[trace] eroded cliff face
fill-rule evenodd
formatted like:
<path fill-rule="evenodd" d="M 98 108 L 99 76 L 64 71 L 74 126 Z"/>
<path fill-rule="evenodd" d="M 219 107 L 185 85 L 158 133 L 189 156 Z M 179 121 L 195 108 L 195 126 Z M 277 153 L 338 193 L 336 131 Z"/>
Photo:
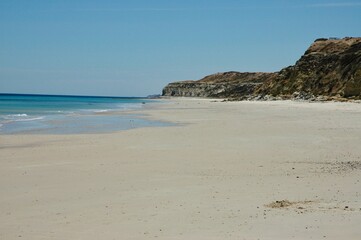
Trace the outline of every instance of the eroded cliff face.
<path fill-rule="evenodd" d="M 252 94 L 255 91 L 256 87 L 263 83 L 266 80 L 276 76 L 276 73 L 251 73 L 229 72 L 223 73 L 218 73 L 207 76 L 197 81 L 183 81 L 171 83 L 166 86 L 163 90 L 163 96 L 171 96 L 194 97 L 203 97 L 226 98 L 232 98 L 240 96 L 244 96 Z"/>
<path fill-rule="evenodd" d="M 186 81 L 171 83 L 166 86 L 163 90 L 163 96 L 169 96 L 202 97 L 228 98 L 237 99 L 255 99 L 264 98 L 269 99 L 269 96 L 281 98 L 291 98 L 297 96 L 304 98 L 315 98 L 319 96 L 360 99 L 361 97 L 361 38 L 346 38 L 342 39 L 318 39 L 310 46 L 302 57 L 298 60 L 294 66 L 287 67 L 276 73 L 250 73 L 230 72 L 213 74 L 197 81 Z"/>
<path fill-rule="evenodd" d="M 282 69 L 276 77 L 265 82 L 255 90 L 255 94 L 269 94 L 275 96 L 289 96 L 297 92 L 302 92 L 316 96 L 331 96 L 349 98 L 361 98 L 361 38 L 345 38 L 343 39 L 321 39 L 317 40 L 310 46 L 302 57 L 297 61 L 295 65 Z"/>

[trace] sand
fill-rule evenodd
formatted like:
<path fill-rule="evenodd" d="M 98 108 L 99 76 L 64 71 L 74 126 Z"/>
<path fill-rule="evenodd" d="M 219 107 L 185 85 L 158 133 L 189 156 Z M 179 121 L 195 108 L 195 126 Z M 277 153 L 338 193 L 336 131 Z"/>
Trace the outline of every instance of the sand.
<path fill-rule="evenodd" d="M 148 104 L 143 111 L 144 117 L 177 123 L 177 126 L 134 129 L 108 134 L 60 135 L 0 135 L 0 239 L 208 239 L 360 239 L 361 233 L 361 146 L 361 104 L 351 103 L 306 103 L 286 101 L 270 102 L 226 102 L 198 99 L 172 99 L 160 104 Z"/>

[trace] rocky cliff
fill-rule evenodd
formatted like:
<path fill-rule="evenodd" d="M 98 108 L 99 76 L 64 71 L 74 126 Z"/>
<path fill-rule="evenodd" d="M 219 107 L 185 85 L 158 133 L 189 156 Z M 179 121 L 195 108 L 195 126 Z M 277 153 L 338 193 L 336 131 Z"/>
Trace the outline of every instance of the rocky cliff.
<path fill-rule="evenodd" d="M 318 39 L 310 46 L 302 57 L 297 61 L 295 65 L 282 69 L 275 78 L 266 81 L 254 92 L 257 94 L 279 96 L 290 96 L 296 93 L 303 93 L 308 95 L 350 98 L 361 98 L 361 38 L 345 38 L 343 39 Z"/>
<path fill-rule="evenodd" d="M 271 96 L 285 98 L 299 97 L 304 98 L 314 98 L 321 96 L 328 98 L 346 98 L 361 99 L 361 38 L 344 38 L 342 39 L 318 39 L 310 46 L 302 57 L 298 60 L 294 66 L 287 67 L 276 73 L 250 73 L 230 72 L 213 74 L 197 81 L 187 81 L 171 83 L 166 86 L 163 90 L 163 96 L 215 97 L 240 99 L 251 98 L 263 98 Z"/>
<path fill-rule="evenodd" d="M 171 83 L 166 86 L 163 90 L 163 96 L 172 96 L 195 97 L 203 97 L 226 98 L 233 98 L 235 97 L 249 95 L 253 93 L 257 87 L 265 81 L 277 75 L 274 73 L 252 73 L 228 72 L 223 73 L 218 73 L 207 76 L 197 81 L 184 81 Z"/>

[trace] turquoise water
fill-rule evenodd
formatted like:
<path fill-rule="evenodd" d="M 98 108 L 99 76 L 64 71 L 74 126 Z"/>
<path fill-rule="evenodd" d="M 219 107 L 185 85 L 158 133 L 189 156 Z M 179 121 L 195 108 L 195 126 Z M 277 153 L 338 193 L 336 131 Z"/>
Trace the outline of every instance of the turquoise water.
<path fill-rule="evenodd" d="M 25 133 L 58 134 L 98 133 L 109 132 L 139 127 L 154 126 L 162 126 L 167 123 L 146 120 L 137 115 L 122 114 L 123 110 L 140 109 L 152 100 L 141 98 L 109 97 L 75 96 L 34 95 L 12 94 L 0 94 L 0 134 L 21 134 Z"/>

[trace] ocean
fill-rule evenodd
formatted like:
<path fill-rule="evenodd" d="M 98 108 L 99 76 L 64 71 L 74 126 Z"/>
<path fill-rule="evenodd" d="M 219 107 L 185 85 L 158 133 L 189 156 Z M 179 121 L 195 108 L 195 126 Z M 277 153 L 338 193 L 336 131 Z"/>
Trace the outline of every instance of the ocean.
<path fill-rule="evenodd" d="M 43 95 L 11 94 L 0 94 L 0 134 L 73 134 L 96 133 L 105 133 L 141 127 L 154 126 L 163 126 L 168 124 L 163 122 L 147 120 L 136 114 L 126 114 L 125 110 L 140 109 L 146 104 L 155 101 L 150 99 L 131 97 L 111 97 L 77 96 Z"/>

